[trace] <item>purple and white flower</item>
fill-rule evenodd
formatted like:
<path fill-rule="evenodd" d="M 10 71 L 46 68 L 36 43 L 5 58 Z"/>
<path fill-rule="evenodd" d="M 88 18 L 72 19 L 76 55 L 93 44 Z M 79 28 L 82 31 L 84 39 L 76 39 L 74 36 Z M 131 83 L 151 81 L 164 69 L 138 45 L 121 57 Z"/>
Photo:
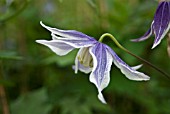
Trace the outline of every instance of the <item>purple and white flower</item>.
<path fill-rule="evenodd" d="M 170 2 L 169 0 L 165 0 L 161 2 L 160 2 L 157 9 L 152 22 L 150 29 L 141 37 L 140 38 L 131 40 L 132 41 L 137 42 L 142 41 L 147 39 L 153 34 L 155 34 L 155 37 L 154 42 L 152 48 L 152 49 L 156 47 L 161 41 L 165 36 L 169 30 L 170 28 Z"/>
<path fill-rule="evenodd" d="M 141 67 L 141 66 L 132 67 L 128 66 L 125 62 L 121 60 L 113 50 L 108 46 L 100 42 L 99 42 L 93 38 L 82 33 L 77 31 L 71 30 L 62 30 L 54 28 L 49 27 L 45 25 L 41 22 L 41 25 L 45 28 L 50 31 L 52 36 L 52 40 L 49 41 L 45 40 L 36 40 L 36 42 L 44 45 L 48 47 L 55 53 L 58 55 L 62 56 L 67 54 L 74 49 L 79 48 L 79 50 L 75 59 L 75 64 L 74 69 L 76 74 L 79 70 L 85 73 L 90 73 L 90 81 L 95 84 L 98 90 L 98 99 L 104 103 L 106 103 L 106 102 L 102 94 L 102 90 L 107 87 L 110 81 L 110 73 L 112 62 L 115 64 L 128 79 L 137 81 L 148 80 L 151 78 L 149 77 L 143 73 L 137 71 L 135 70 Z"/>

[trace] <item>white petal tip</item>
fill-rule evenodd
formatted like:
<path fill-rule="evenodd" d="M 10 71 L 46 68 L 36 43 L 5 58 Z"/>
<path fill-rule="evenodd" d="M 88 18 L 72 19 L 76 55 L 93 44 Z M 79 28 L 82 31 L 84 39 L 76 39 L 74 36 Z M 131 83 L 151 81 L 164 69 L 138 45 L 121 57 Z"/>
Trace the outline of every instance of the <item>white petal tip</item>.
<path fill-rule="evenodd" d="M 51 27 L 47 26 L 41 21 L 40 22 L 41 26 L 52 32 L 51 29 Z"/>
<path fill-rule="evenodd" d="M 151 49 L 154 49 L 157 45 L 158 44 L 154 44 Z"/>
<path fill-rule="evenodd" d="M 129 41 L 134 42 L 138 42 L 137 39 L 132 39 Z"/>
<path fill-rule="evenodd" d="M 77 74 L 77 70 L 75 69 L 75 65 L 73 65 L 72 68 L 74 70 L 75 74 Z"/>
<path fill-rule="evenodd" d="M 41 26 L 47 29 L 48 27 L 49 29 L 49 27 L 42 23 L 44 22 L 40 21 Z"/>
<path fill-rule="evenodd" d="M 42 42 L 39 40 L 34 41 L 37 43 L 38 43 Z"/>
<path fill-rule="evenodd" d="M 98 98 L 103 104 L 107 104 L 101 92 L 99 92 L 98 97 Z"/>
<path fill-rule="evenodd" d="M 44 41 L 46 40 L 36 40 L 35 42 L 40 44 L 44 44 Z"/>
<path fill-rule="evenodd" d="M 79 73 L 78 72 L 78 70 L 75 70 L 75 74 Z"/>
<path fill-rule="evenodd" d="M 142 81 L 146 81 L 150 80 L 150 77 L 146 77 L 141 80 Z"/>
<path fill-rule="evenodd" d="M 44 27 L 45 27 L 45 26 L 42 21 L 40 21 L 40 25 Z"/>
<path fill-rule="evenodd" d="M 144 64 L 142 64 L 132 67 L 135 71 L 136 70 L 140 69 L 143 65 Z"/>
<path fill-rule="evenodd" d="M 44 25 L 42 21 L 40 21 L 40 24 L 43 26 Z"/>
<path fill-rule="evenodd" d="M 151 49 L 153 49 L 160 44 L 161 40 L 157 41 L 158 42 L 154 41 L 154 43 Z M 159 39 L 157 37 L 154 39 Z"/>
<path fill-rule="evenodd" d="M 129 78 L 130 80 L 141 81 L 146 81 L 150 80 L 150 77 L 145 75 L 145 76 L 135 78 L 133 77 L 134 78 Z"/>
<path fill-rule="evenodd" d="M 128 74 L 124 73 L 126 77 L 130 80 L 139 81 L 146 81 L 150 80 L 150 77 L 146 75 L 143 73 L 136 71 L 135 70 L 132 74 Z"/>

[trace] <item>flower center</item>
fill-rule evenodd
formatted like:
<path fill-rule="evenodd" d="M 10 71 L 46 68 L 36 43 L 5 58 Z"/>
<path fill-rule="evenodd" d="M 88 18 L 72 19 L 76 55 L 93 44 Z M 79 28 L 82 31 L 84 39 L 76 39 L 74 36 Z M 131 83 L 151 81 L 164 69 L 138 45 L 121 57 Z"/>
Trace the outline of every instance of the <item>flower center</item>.
<path fill-rule="evenodd" d="M 91 54 L 89 52 L 89 48 L 83 48 L 78 57 L 79 62 L 84 66 L 87 67 L 93 67 L 93 60 Z"/>

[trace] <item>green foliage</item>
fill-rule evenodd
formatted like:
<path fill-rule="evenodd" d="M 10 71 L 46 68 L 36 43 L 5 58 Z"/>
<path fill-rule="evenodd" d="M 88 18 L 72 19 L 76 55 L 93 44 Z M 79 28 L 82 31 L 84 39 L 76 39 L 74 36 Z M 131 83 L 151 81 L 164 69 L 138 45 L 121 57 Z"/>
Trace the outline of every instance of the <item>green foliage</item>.
<path fill-rule="evenodd" d="M 68 0 L 51 0 L 47 1 L 43 0 L 0 0 L 0 25 L 1 29 L 0 34 L 0 86 L 5 87 L 8 103 L 10 107 L 11 114 L 170 114 L 170 89 L 169 80 L 148 66 L 145 65 L 139 70 L 151 76 L 151 80 L 146 82 L 137 82 L 126 79 L 124 75 L 113 65 L 111 72 L 111 81 L 108 87 L 104 91 L 103 93 L 106 98 L 107 105 L 102 104 L 97 98 L 97 91 L 94 85 L 89 82 L 89 74 L 78 72 L 78 74 L 74 74 L 72 67 L 77 51 L 75 50 L 67 55 L 62 57 L 55 54 L 49 49 L 47 47 L 37 44 L 34 40 L 41 39 L 51 39 L 50 33 L 40 26 L 39 22 L 41 21 L 50 26 L 62 29 L 73 29 L 85 33 L 98 39 L 103 33 L 108 32 L 114 35 L 121 44 L 129 50 L 154 64 L 168 73 L 170 73 L 170 64 L 167 52 L 167 42 L 165 37 L 159 46 L 153 50 L 151 50 L 154 36 L 146 41 L 137 43 L 130 42 L 130 39 L 138 38 L 146 32 L 150 26 L 157 6 L 157 1 L 141 0 Z M 141 63 L 133 57 L 124 52 L 115 46 L 115 44 L 109 39 L 105 39 L 104 42 L 113 48 L 118 55 L 125 61 L 132 66 L 134 66 Z M 0 106 L 0 114 L 4 108 Z"/>
<path fill-rule="evenodd" d="M 102 104 L 98 101 L 97 102 L 96 96 L 91 96 L 89 93 L 89 96 L 85 98 L 83 97 L 77 96 L 72 98 L 70 97 L 71 98 L 66 98 L 61 101 L 60 103 L 62 111 L 61 114 L 69 114 L 67 113 L 72 114 L 93 114 L 91 110 L 93 110 L 99 113 L 107 113 L 111 112 L 111 109 L 109 107 Z"/>
<path fill-rule="evenodd" d="M 0 59 L 8 59 L 21 60 L 23 58 L 19 56 L 15 53 L 17 52 L 7 51 L 1 51 L 0 54 Z"/>
<path fill-rule="evenodd" d="M 45 88 L 41 88 L 41 89 L 34 91 L 33 91 L 30 93 L 22 95 L 12 103 L 11 104 L 11 108 L 12 114 L 48 114 L 50 111 L 52 107 L 52 106 L 53 105 L 49 104 L 47 95 L 46 90 Z"/>
<path fill-rule="evenodd" d="M 60 56 L 56 56 L 56 54 L 50 55 L 50 56 L 45 58 L 42 63 L 45 64 L 57 63 L 59 66 L 64 67 L 68 65 L 70 65 L 74 64 L 75 58 L 77 51 L 75 51 L 71 52 L 71 53 L 67 55 L 62 57 Z"/>
<path fill-rule="evenodd" d="M 13 82 L 12 82 L 8 80 L 1 79 L 0 82 L 1 85 L 6 86 L 14 86 Z"/>

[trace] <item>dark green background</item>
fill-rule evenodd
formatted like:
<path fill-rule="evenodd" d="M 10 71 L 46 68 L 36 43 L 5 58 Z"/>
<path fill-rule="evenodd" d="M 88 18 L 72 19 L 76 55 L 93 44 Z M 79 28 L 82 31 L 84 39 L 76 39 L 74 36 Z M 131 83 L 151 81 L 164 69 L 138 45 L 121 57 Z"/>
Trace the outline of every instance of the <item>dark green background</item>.
<path fill-rule="evenodd" d="M 111 76 L 111 80 L 109 85 L 103 92 L 104 95 L 108 104 L 106 105 L 102 104 L 97 98 L 97 90 L 93 83 L 89 83 L 89 74 L 80 73 L 74 74 L 72 68 L 77 50 L 75 50 L 67 55 L 62 57 L 56 55 L 48 48 L 42 45 L 35 43 L 35 40 L 40 39 L 51 39 L 50 33 L 38 24 L 41 21 L 50 26 L 66 30 L 69 29 L 80 31 L 97 39 L 104 33 L 108 32 L 115 36 L 120 43 L 129 50 L 139 56 L 149 61 L 166 72 L 170 73 L 170 60 L 167 53 L 167 42 L 166 37 L 163 39 L 159 46 L 152 50 L 151 49 L 154 38 L 154 36 L 144 42 L 134 43 L 129 40 L 142 36 L 149 28 L 158 4 L 157 1 L 151 0 L 26 0 L 0 0 L 0 64 L 1 68 L 0 73 L 0 83 L 5 89 L 7 99 L 11 114 L 170 114 L 170 80 L 169 80 L 161 74 L 150 67 L 144 65 L 140 70 L 151 77 L 151 80 L 146 82 L 139 82 L 128 80 L 113 63 L 112 65 Z M 105 39 L 104 43 L 108 44 L 121 58 L 131 66 L 142 64 L 137 59 L 129 55 L 117 47 L 110 39 Z M 2 103 L 0 106 L 0 113 L 2 113 Z"/>

